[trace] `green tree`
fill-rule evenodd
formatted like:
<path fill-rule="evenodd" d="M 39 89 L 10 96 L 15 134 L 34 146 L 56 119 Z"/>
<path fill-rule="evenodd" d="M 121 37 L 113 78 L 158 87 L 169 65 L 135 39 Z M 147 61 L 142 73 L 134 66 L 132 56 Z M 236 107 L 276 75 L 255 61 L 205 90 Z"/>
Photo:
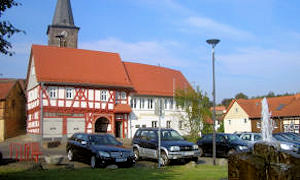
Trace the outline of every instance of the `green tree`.
<path fill-rule="evenodd" d="M 10 38 L 16 33 L 22 32 L 25 33 L 25 31 L 18 29 L 12 25 L 9 21 L 5 20 L 1 20 L 3 21 L 0 21 L 0 53 L 11 56 L 15 53 L 9 50 L 12 48 L 12 44 L 7 40 Z M 0 3 L 0 19 L 3 15 L 4 11 L 14 6 L 18 6 L 21 5 L 20 3 L 16 2 L 13 0 L 1 0 Z"/>
<path fill-rule="evenodd" d="M 232 98 L 226 98 L 222 100 L 221 104 L 225 106 L 227 109 L 230 104 L 232 100 Z"/>
<path fill-rule="evenodd" d="M 186 116 L 182 118 L 189 129 L 192 138 L 197 139 L 198 135 L 201 130 L 201 126 L 205 126 L 205 119 L 211 117 L 210 104 L 209 97 L 208 99 L 207 94 L 202 92 L 198 86 L 195 90 L 191 88 L 188 88 L 184 90 L 180 89 L 176 90 L 175 98 L 177 106 L 181 108 L 186 112 Z"/>
<path fill-rule="evenodd" d="M 237 94 L 236 93 L 235 99 L 248 99 L 248 96 L 244 94 L 241 92 Z"/>

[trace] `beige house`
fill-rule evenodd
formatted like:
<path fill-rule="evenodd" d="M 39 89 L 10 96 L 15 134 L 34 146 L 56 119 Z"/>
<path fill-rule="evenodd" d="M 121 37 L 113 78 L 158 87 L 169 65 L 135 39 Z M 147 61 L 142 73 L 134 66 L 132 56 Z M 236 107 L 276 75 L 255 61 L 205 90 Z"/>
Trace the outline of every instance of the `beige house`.
<path fill-rule="evenodd" d="M 242 99 L 234 99 L 229 106 L 227 112 L 224 117 L 224 127 L 225 133 L 244 132 L 261 132 L 261 103 L 262 99 L 248 99 L 250 100 Z M 267 98 L 269 109 L 271 113 L 271 117 L 274 122 L 274 128 L 273 132 L 292 132 L 299 133 L 300 117 L 300 94 L 290 96 L 286 96 Z"/>

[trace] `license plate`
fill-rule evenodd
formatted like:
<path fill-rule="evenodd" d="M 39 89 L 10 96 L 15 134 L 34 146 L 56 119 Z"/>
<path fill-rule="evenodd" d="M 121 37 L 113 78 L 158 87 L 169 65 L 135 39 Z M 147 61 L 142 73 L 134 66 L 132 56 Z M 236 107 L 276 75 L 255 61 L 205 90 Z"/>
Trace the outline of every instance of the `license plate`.
<path fill-rule="evenodd" d="M 127 161 L 127 158 L 118 158 L 114 161 L 119 162 L 123 162 Z"/>
<path fill-rule="evenodd" d="M 185 156 L 189 156 L 194 155 L 194 152 L 184 152 L 183 155 Z"/>

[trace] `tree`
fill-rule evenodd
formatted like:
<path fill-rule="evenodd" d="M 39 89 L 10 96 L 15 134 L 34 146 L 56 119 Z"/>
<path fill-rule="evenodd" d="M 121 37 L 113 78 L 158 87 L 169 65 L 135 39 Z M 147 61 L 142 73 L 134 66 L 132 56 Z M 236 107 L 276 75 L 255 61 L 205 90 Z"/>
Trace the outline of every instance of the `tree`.
<path fill-rule="evenodd" d="M 0 21 L 0 53 L 11 56 L 15 53 L 9 50 L 12 48 L 12 45 L 7 39 L 11 38 L 15 33 L 19 33 L 21 32 L 25 33 L 25 31 L 18 29 L 12 25 L 9 21 L 3 20 L 4 21 Z M 20 3 L 16 2 L 13 0 L 1 0 L 0 3 L 0 16 L 1 18 L 4 12 L 4 11 L 14 6 L 18 6 L 21 5 Z"/>
<path fill-rule="evenodd" d="M 232 100 L 232 98 L 226 98 L 222 100 L 221 104 L 225 106 L 227 109 L 230 104 Z"/>
<path fill-rule="evenodd" d="M 235 99 L 248 99 L 248 96 L 244 94 L 241 92 L 237 94 L 236 93 Z"/>
<path fill-rule="evenodd" d="M 176 102 L 177 106 L 181 108 L 186 112 L 186 116 L 182 118 L 187 126 L 188 126 L 192 138 L 197 139 L 198 135 L 201 130 L 201 126 L 202 127 L 206 125 L 205 119 L 211 117 L 210 104 L 209 97 L 208 99 L 207 94 L 205 94 L 201 91 L 199 87 L 198 88 L 197 86 L 196 91 L 192 88 L 188 88 L 184 90 L 180 89 L 176 90 L 175 97 Z"/>

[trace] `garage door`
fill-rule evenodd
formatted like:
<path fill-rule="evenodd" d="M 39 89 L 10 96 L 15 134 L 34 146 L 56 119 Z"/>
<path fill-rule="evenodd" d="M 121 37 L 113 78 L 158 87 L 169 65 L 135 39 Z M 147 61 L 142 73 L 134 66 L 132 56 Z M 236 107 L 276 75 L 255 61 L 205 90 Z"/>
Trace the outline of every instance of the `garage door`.
<path fill-rule="evenodd" d="M 42 134 L 44 134 L 44 138 L 50 138 L 54 137 L 54 138 L 58 137 L 62 137 L 62 118 L 44 118 L 44 122 L 43 129 L 44 133 Z"/>
<path fill-rule="evenodd" d="M 85 119 L 83 118 L 68 118 L 67 121 L 67 131 L 68 137 L 72 136 L 75 133 L 79 132 L 84 133 L 85 131 Z"/>

